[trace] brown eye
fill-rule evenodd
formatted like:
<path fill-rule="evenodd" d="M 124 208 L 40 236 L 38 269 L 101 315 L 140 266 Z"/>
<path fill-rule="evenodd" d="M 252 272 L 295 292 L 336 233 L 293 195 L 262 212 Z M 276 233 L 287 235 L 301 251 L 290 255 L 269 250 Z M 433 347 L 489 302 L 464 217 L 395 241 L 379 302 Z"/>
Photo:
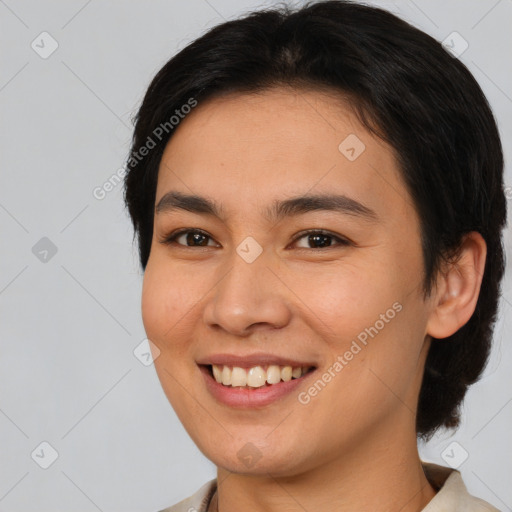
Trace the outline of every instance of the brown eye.
<path fill-rule="evenodd" d="M 298 240 L 305 239 L 306 246 L 299 247 L 299 248 L 314 249 L 318 249 L 327 248 L 338 245 L 344 246 L 349 245 L 349 241 L 340 237 L 324 231 L 313 230 L 304 233 L 295 239 L 296 244 Z M 333 241 L 335 242 L 333 245 Z"/>
<path fill-rule="evenodd" d="M 202 247 L 211 246 L 208 242 L 213 240 L 208 234 L 200 230 L 193 230 L 188 229 L 184 230 L 181 230 L 166 237 L 161 242 L 165 244 L 170 244 L 175 243 L 182 246 L 189 247 Z M 214 242 L 212 246 L 217 246 Z"/>

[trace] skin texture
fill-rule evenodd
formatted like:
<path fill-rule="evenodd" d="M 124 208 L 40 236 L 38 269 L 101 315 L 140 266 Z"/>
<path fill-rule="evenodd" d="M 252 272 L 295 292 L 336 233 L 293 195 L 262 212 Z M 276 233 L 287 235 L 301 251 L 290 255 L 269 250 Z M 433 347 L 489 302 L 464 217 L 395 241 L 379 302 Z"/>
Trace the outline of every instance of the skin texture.
<path fill-rule="evenodd" d="M 277 88 L 258 94 L 232 95 L 201 102 L 181 123 L 165 149 L 159 172 L 156 201 L 171 190 L 208 197 L 223 206 L 224 219 L 185 211 L 156 213 L 151 254 L 145 271 L 142 298 L 143 323 L 149 338 L 161 352 L 154 363 L 164 391 L 182 423 L 201 451 L 218 466 L 220 512 L 240 510 L 348 510 L 420 511 L 436 493 L 424 476 L 417 450 L 415 418 L 418 395 L 431 336 L 442 338 L 451 335 L 469 319 L 477 301 L 485 257 L 485 243 L 478 233 L 471 233 L 464 243 L 457 265 L 447 265 L 438 279 L 436 290 L 426 301 L 423 297 L 423 268 L 418 217 L 399 174 L 392 149 L 366 131 L 345 103 L 322 92 Z M 359 334 L 377 322 L 397 302 L 401 308 L 307 405 L 299 402 L 297 392 L 308 390 L 309 384 L 274 403 L 258 409 L 235 409 L 217 402 L 207 390 L 196 361 L 215 353 L 248 354 L 260 351 L 313 363 L 319 376 L 346 352 Z M 271 221 L 262 213 L 273 201 L 306 194 L 334 193 L 347 195 L 375 211 L 377 219 L 324 210 Z M 300 231 L 316 228 L 351 241 L 319 248 L 305 236 L 295 240 Z M 170 245 L 160 242 L 178 228 L 200 229 L 208 233 L 203 246 L 188 245 L 185 235 Z M 365 144 L 365 150 L 352 162 L 337 147 L 351 133 Z M 236 247 L 250 235 L 264 251 L 250 264 L 237 254 Z M 246 445 L 256 448 L 257 460 L 248 468 L 238 453 Z"/>

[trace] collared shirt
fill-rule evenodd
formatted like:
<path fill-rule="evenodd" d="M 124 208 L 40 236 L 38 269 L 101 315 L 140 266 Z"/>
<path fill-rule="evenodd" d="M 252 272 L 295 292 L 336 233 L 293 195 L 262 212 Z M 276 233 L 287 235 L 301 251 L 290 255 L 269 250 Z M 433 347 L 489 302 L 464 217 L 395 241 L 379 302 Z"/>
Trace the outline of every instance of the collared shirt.
<path fill-rule="evenodd" d="M 501 512 L 488 502 L 469 494 L 459 471 L 431 463 L 422 462 L 423 469 L 427 479 L 437 492 L 433 499 L 423 508 L 421 512 Z M 158 512 L 208 512 L 208 508 L 217 488 L 217 480 L 213 479 L 202 486 L 196 493 L 182 501 Z"/>

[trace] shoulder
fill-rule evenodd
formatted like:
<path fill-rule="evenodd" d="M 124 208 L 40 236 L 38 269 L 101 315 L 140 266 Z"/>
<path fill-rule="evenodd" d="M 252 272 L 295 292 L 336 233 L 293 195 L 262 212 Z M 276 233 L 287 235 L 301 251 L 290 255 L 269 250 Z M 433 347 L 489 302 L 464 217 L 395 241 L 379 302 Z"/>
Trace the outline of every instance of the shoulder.
<path fill-rule="evenodd" d="M 446 467 L 424 462 L 423 467 L 425 474 L 430 483 L 437 489 L 437 494 L 421 512 L 501 512 L 497 508 L 485 501 L 470 494 L 465 485 L 459 471 Z M 158 512 L 206 512 L 211 499 L 217 488 L 217 480 L 213 479 L 205 484 L 191 496 L 169 507 Z"/>
<path fill-rule="evenodd" d="M 426 476 L 430 483 L 438 490 L 435 496 L 421 512 L 500 512 L 499 510 L 487 502 L 470 494 L 467 489 L 464 483 L 460 472 L 450 468 L 430 463 L 423 463 L 423 468 Z"/>
<path fill-rule="evenodd" d="M 206 512 L 211 499 L 217 487 L 217 482 L 215 478 L 205 484 L 191 496 L 177 503 L 158 512 Z"/>

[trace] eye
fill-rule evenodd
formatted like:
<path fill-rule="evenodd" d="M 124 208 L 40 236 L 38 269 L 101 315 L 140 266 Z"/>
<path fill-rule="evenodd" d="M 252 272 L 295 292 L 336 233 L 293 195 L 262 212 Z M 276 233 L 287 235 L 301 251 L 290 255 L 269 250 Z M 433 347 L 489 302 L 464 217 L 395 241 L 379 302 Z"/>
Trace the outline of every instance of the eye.
<path fill-rule="evenodd" d="M 187 247 L 201 247 L 212 246 L 208 244 L 208 239 L 213 240 L 207 233 L 200 230 L 194 229 L 182 229 L 163 238 L 160 242 L 164 244 L 171 244 L 175 243 Z M 217 244 L 213 244 L 213 246 L 218 246 Z"/>
<path fill-rule="evenodd" d="M 197 229 L 188 229 L 179 230 L 164 237 L 160 242 L 167 245 L 174 244 L 186 247 L 220 247 L 207 232 Z M 306 244 L 311 244 L 315 247 L 302 246 L 298 246 L 299 249 L 323 249 L 335 246 L 346 246 L 351 244 L 351 242 L 341 237 L 322 230 L 309 230 L 300 233 L 294 240 L 293 244 L 297 245 L 297 242 L 304 239 Z"/>
<path fill-rule="evenodd" d="M 305 239 L 305 244 L 312 244 L 317 247 L 310 247 L 304 246 L 298 248 L 302 249 L 328 248 L 333 246 L 332 240 L 338 242 L 334 245 L 345 246 L 350 245 L 350 242 L 348 240 L 332 234 L 328 232 L 321 230 L 309 230 L 304 232 L 295 238 L 294 243 L 296 244 L 298 240 Z"/>

